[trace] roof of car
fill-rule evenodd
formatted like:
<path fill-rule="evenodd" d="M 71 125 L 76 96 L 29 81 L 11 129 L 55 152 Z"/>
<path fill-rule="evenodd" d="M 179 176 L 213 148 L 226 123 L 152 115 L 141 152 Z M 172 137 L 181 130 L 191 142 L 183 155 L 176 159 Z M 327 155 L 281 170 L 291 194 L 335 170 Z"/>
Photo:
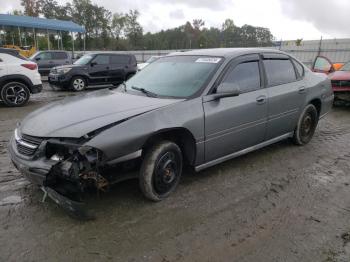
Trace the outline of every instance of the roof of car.
<path fill-rule="evenodd" d="M 18 54 L 19 52 L 18 50 L 7 48 L 0 48 L 0 53 L 13 54 Z"/>
<path fill-rule="evenodd" d="M 63 52 L 68 53 L 72 51 L 58 50 L 43 50 L 41 51 L 36 52 L 38 53 L 53 52 Z"/>
<path fill-rule="evenodd" d="M 176 52 L 169 54 L 170 56 L 177 55 L 188 55 L 209 56 L 219 56 L 228 58 L 235 57 L 240 55 L 258 53 L 272 53 L 287 54 L 283 52 L 276 49 L 270 48 L 214 48 L 212 49 L 201 49 L 189 51 L 181 52 Z"/>
<path fill-rule="evenodd" d="M 92 53 L 87 53 L 85 54 L 93 55 L 97 55 L 101 54 L 106 55 L 120 55 L 129 56 L 133 56 L 133 54 L 121 53 L 105 52 L 90 52 Z"/>

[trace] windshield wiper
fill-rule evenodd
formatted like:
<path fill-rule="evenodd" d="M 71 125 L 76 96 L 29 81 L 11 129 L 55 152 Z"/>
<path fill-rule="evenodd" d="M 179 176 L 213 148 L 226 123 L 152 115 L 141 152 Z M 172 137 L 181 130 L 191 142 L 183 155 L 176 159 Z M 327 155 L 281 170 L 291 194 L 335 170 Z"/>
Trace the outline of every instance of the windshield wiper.
<path fill-rule="evenodd" d="M 135 87 L 137 86 L 135 86 L 130 87 L 134 90 L 140 91 L 141 92 L 147 95 L 147 96 L 154 97 L 158 97 L 158 95 L 154 93 L 143 88 Z"/>

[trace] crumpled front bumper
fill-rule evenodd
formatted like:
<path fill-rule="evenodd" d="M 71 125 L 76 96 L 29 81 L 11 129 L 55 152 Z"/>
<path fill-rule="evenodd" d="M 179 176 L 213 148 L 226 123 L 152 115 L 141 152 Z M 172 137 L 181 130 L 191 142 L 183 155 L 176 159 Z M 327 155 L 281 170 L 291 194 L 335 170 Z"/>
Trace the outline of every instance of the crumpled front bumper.
<path fill-rule="evenodd" d="M 87 211 L 84 203 L 72 200 L 65 196 L 57 192 L 55 189 L 48 186 L 46 184 L 47 175 L 51 172 L 51 170 L 57 162 L 52 160 L 49 160 L 44 157 L 33 159 L 26 159 L 21 156 L 18 152 L 16 147 L 16 143 L 14 137 L 12 137 L 9 144 L 8 149 L 10 157 L 15 167 L 32 183 L 39 186 L 44 192 L 45 196 L 44 198 L 47 196 L 51 198 L 56 204 L 60 205 L 63 209 L 67 211 L 69 215 L 76 218 L 85 220 L 94 218 Z"/>
<path fill-rule="evenodd" d="M 43 157 L 35 159 L 27 159 L 22 157 L 18 152 L 16 147 L 16 143 L 14 137 L 12 137 L 9 144 L 8 149 L 11 160 L 16 168 L 30 181 L 34 184 L 41 186 L 43 186 L 47 175 L 50 171 L 52 167 L 56 164 L 56 161 L 48 160 Z"/>

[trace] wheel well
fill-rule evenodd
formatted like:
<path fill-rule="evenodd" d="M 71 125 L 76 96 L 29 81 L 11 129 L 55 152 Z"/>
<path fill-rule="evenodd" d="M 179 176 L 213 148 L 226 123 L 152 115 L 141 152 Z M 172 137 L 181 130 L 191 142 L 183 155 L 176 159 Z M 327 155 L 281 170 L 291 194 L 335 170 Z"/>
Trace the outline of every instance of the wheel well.
<path fill-rule="evenodd" d="M 155 143 L 162 140 L 168 140 L 173 142 L 177 144 L 180 148 L 182 152 L 184 157 L 185 163 L 193 165 L 195 161 L 196 151 L 196 145 L 195 140 L 191 132 L 184 128 L 174 128 L 176 129 L 164 130 L 156 133 L 149 137 L 142 148 L 144 152 Z"/>
<path fill-rule="evenodd" d="M 70 81 L 71 84 L 73 80 L 73 79 L 77 77 L 80 77 L 84 79 L 86 83 L 87 86 L 89 84 L 89 80 L 87 76 L 81 75 L 75 75 L 73 76 L 72 77 Z"/>
<path fill-rule="evenodd" d="M 318 114 L 318 116 L 320 116 L 321 110 L 321 100 L 319 99 L 315 99 L 309 102 L 311 103 L 308 104 L 311 104 L 315 106 L 317 110 Z"/>
<path fill-rule="evenodd" d="M 31 89 L 30 86 L 26 80 L 19 78 L 9 78 L 11 79 L 6 79 L 0 83 L 0 91 L 2 87 L 7 84 L 11 82 L 18 82 L 24 84 L 29 90 L 31 93 Z"/>

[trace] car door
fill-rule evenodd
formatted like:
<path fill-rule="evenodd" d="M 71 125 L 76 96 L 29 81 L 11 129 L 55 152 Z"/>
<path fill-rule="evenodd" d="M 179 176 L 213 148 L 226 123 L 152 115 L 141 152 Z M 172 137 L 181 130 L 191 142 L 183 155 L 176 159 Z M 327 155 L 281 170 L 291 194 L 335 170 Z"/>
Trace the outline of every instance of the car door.
<path fill-rule="evenodd" d="M 219 99 L 211 99 L 211 94 L 203 99 L 203 105 L 205 116 L 205 158 L 207 162 L 258 144 L 263 142 L 265 138 L 267 117 L 267 93 L 263 86 L 261 66 L 259 59 L 259 55 L 255 54 L 238 58 L 233 61 L 222 78 L 221 83 L 238 86 L 240 90 L 240 95 L 233 97 L 227 97 Z"/>
<path fill-rule="evenodd" d="M 0 52 L 0 77 L 7 75 L 6 57 L 8 57 L 8 55 L 2 54 Z"/>
<path fill-rule="evenodd" d="M 109 74 L 110 74 L 110 78 L 112 83 L 120 83 L 124 81 L 125 79 L 126 73 L 125 73 L 128 68 L 128 66 L 130 58 L 128 55 L 111 55 L 111 62 Z"/>
<path fill-rule="evenodd" d="M 301 111 L 301 106 L 305 104 L 307 89 L 303 77 L 299 75 L 303 73 L 303 67 L 298 62 L 283 54 L 263 54 L 263 63 L 266 76 L 266 81 L 268 96 L 268 118 L 266 139 L 269 140 L 277 137 L 282 136 L 294 131 L 295 127 Z M 298 65 L 299 70 L 296 70 Z"/>
<path fill-rule="evenodd" d="M 335 71 L 335 70 L 331 61 L 327 58 L 323 56 L 317 56 L 315 60 L 314 61 L 312 68 L 312 71 L 320 73 L 323 73 L 328 74 Z"/>
<path fill-rule="evenodd" d="M 89 69 L 90 83 L 95 84 L 105 84 L 109 82 L 110 59 L 110 56 L 107 54 L 99 54 L 94 57 L 95 58 L 91 61 Z"/>

